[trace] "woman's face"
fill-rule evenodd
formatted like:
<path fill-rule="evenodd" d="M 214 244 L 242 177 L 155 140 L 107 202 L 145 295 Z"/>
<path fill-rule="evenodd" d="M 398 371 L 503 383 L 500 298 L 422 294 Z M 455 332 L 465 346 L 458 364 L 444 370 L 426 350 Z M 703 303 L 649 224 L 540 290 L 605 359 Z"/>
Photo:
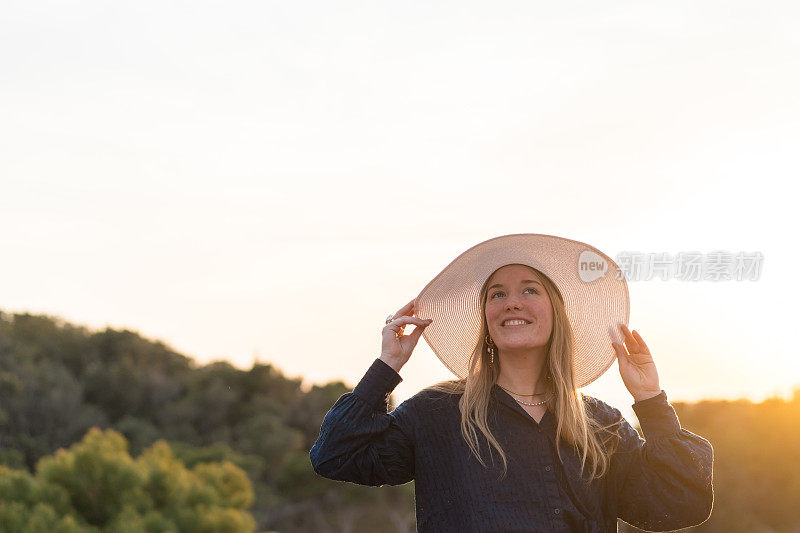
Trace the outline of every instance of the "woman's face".
<path fill-rule="evenodd" d="M 514 351 L 544 347 L 549 340 L 552 331 L 553 313 L 550 299 L 541 282 L 540 276 L 531 268 L 523 265 L 507 265 L 497 270 L 489 279 L 485 305 L 485 313 L 490 336 L 500 351 Z M 522 319 L 525 323 L 521 325 L 506 324 L 511 319 Z"/>

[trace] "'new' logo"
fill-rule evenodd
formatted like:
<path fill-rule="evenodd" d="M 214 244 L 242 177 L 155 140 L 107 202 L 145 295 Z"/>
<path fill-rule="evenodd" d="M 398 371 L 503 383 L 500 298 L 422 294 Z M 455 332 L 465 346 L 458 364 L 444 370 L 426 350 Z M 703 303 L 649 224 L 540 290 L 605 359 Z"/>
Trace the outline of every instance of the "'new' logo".
<path fill-rule="evenodd" d="M 608 267 L 607 261 L 601 256 L 594 252 L 586 250 L 582 252 L 578 259 L 578 272 L 581 280 L 588 283 L 604 276 L 607 271 Z"/>

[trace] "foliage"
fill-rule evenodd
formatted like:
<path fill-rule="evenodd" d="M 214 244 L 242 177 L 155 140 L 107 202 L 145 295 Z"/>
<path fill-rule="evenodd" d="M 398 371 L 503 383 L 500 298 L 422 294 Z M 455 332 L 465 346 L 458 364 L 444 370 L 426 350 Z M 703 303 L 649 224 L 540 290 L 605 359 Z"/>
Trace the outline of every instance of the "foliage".
<path fill-rule="evenodd" d="M 200 463 L 190 470 L 177 459 L 166 442 L 159 440 L 134 460 L 128 453 L 126 440 L 117 431 L 92 428 L 83 439 L 66 450 L 61 448 L 55 455 L 40 458 L 35 474 L 0 466 L 0 530 L 5 531 L 25 531 L 190 532 L 200 531 L 237 533 L 255 531 L 255 521 L 246 510 L 253 502 L 253 489 L 245 473 L 230 462 Z"/>
<path fill-rule="evenodd" d="M 53 317 L 0 313 L 0 466 L 0 519 L 1 531 L 247 531 L 254 516 L 259 530 L 302 531 L 414 531 L 413 482 L 399 487 L 363 487 L 326 480 L 313 473 L 307 453 L 317 437 L 323 417 L 340 396 L 353 388 L 339 381 L 301 389 L 301 380 L 286 377 L 271 365 L 259 363 L 244 371 L 224 362 L 201 365 L 163 345 L 126 330 L 90 331 Z M 691 531 L 800 531 L 800 470 L 800 389 L 792 400 L 679 402 L 673 403 L 683 427 L 709 440 L 714 447 L 714 510 L 709 520 Z M 620 532 L 635 531 L 621 521 Z"/>
<path fill-rule="evenodd" d="M 797 504 L 800 499 L 800 437 L 800 389 L 796 389 L 792 400 L 788 401 L 781 398 L 771 398 L 759 403 L 754 403 L 748 400 L 706 400 L 695 403 L 674 402 L 673 405 L 683 428 L 706 438 L 714 448 L 714 505 L 711 517 L 704 524 L 681 531 L 714 532 L 742 531 L 755 532 L 800 532 L 800 511 Z M 640 531 L 621 522 L 620 533 Z"/>
<path fill-rule="evenodd" d="M 41 458 L 56 453 L 43 463 L 49 475 L 58 476 L 65 487 L 83 482 L 89 488 L 115 483 L 126 488 L 99 505 L 89 497 L 74 502 L 88 523 L 123 529 L 119 516 L 139 517 L 125 524 L 144 524 L 157 529 L 163 520 L 147 511 L 147 498 L 142 498 L 141 461 L 160 464 L 167 460 L 157 454 L 159 440 L 167 441 L 174 456 L 206 484 L 234 489 L 238 478 L 230 475 L 232 464 L 244 471 L 251 481 L 253 495 L 234 491 L 226 503 L 237 507 L 252 499 L 251 513 L 257 518 L 259 529 L 303 530 L 313 523 L 325 529 L 324 523 L 341 521 L 331 506 L 340 488 L 338 484 L 315 475 L 307 453 L 318 435 L 322 419 L 337 399 L 351 388 L 339 381 L 301 391 L 301 380 L 288 378 L 269 364 L 256 364 L 244 371 L 222 361 L 201 366 L 159 342 L 150 341 L 131 331 L 109 329 L 93 332 L 51 316 L 0 313 L 0 464 L 34 472 Z M 57 450 L 71 446 L 93 427 L 115 430 L 120 436 L 99 439 L 90 432 L 81 449 L 69 455 L 80 467 L 67 464 Z M 234 521 L 231 509 L 208 514 L 206 521 L 220 527 Z M 363 498 L 365 508 L 357 514 L 388 518 L 389 509 L 366 507 L 370 498 Z M 212 497 L 197 490 L 182 497 L 201 499 Z M 121 458 L 128 452 L 141 458 L 127 462 Z M 213 469 L 201 463 L 217 463 L 231 465 Z M 173 523 L 187 524 L 175 514 L 168 517 Z M 88 477 L 102 470 L 104 478 Z M 131 451 L 121 449 L 123 440 Z M 202 523 L 190 526 L 201 531 Z"/>

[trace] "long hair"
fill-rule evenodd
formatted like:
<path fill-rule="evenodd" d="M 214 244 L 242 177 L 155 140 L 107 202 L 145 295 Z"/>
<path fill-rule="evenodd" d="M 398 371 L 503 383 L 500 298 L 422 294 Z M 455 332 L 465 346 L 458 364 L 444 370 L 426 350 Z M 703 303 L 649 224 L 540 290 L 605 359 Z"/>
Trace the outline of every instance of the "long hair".
<path fill-rule="evenodd" d="M 576 390 L 573 362 L 574 336 L 566 314 L 564 301 L 558 289 L 549 278 L 537 270 L 529 267 L 539 275 L 552 305 L 553 313 L 553 324 L 551 336 L 547 346 L 547 357 L 543 366 L 547 410 L 555 414 L 557 421 L 556 440 L 558 458 L 562 459 L 559 444 L 562 439 L 581 453 L 581 473 L 589 469 L 588 482 L 605 475 L 610 467 L 610 457 L 614 450 L 606 449 L 606 443 L 614 439 L 603 439 L 601 433 L 614 433 L 608 429 L 614 425 L 604 426 L 587 414 L 582 395 Z M 482 466 L 487 467 L 479 451 L 478 430 L 498 452 L 504 465 L 503 478 L 507 472 L 506 456 L 499 443 L 488 427 L 487 418 L 491 391 L 500 373 L 500 358 L 495 356 L 495 363 L 491 365 L 486 338 L 489 332 L 485 316 L 485 304 L 489 275 L 480 292 L 481 335 L 470 358 L 468 376 L 459 380 L 443 381 L 430 386 L 425 389 L 462 395 L 459 401 L 462 435 Z"/>

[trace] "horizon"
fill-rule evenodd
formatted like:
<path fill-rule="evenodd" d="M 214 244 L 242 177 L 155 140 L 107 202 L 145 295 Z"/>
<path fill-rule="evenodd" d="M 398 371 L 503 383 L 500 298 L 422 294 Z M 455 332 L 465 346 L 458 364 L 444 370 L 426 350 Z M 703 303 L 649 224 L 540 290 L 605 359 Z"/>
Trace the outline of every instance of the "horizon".
<path fill-rule="evenodd" d="M 69 326 L 86 330 L 88 335 L 102 333 L 108 330 L 119 332 L 128 332 L 138 336 L 150 343 L 163 345 L 165 348 L 189 359 L 199 367 L 220 362 L 224 362 L 241 371 L 248 371 L 257 365 L 268 365 L 273 367 L 285 378 L 291 380 L 300 380 L 300 390 L 306 394 L 313 386 L 323 386 L 338 379 L 332 379 L 326 382 L 310 382 L 306 376 L 288 374 L 283 368 L 271 361 L 263 359 L 254 359 L 250 364 L 237 363 L 225 358 L 213 359 L 203 362 L 191 354 L 179 351 L 162 339 L 151 338 L 139 331 L 128 328 L 116 328 L 109 326 L 101 328 L 92 328 L 85 325 L 72 322 L 58 316 L 25 312 L 9 312 L 0 308 L 0 319 L 4 320 L 15 315 L 27 315 L 46 318 L 55 321 L 61 326 Z M 759 399 L 754 399 L 750 397 L 704 397 L 693 399 L 671 399 L 670 402 L 683 402 L 691 404 L 706 401 L 746 401 L 756 405 L 775 399 L 791 402 L 800 397 L 800 379 L 797 384 L 786 391 L 775 391 L 771 394 L 767 394 Z M 342 380 L 351 389 L 358 383 Z M 585 388 L 581 388 L 581 392 L 585 392 Z M 396 397 L 396 391 L 391 394 Z M 401 400 L 395 402 L 399 404 Z"/>

